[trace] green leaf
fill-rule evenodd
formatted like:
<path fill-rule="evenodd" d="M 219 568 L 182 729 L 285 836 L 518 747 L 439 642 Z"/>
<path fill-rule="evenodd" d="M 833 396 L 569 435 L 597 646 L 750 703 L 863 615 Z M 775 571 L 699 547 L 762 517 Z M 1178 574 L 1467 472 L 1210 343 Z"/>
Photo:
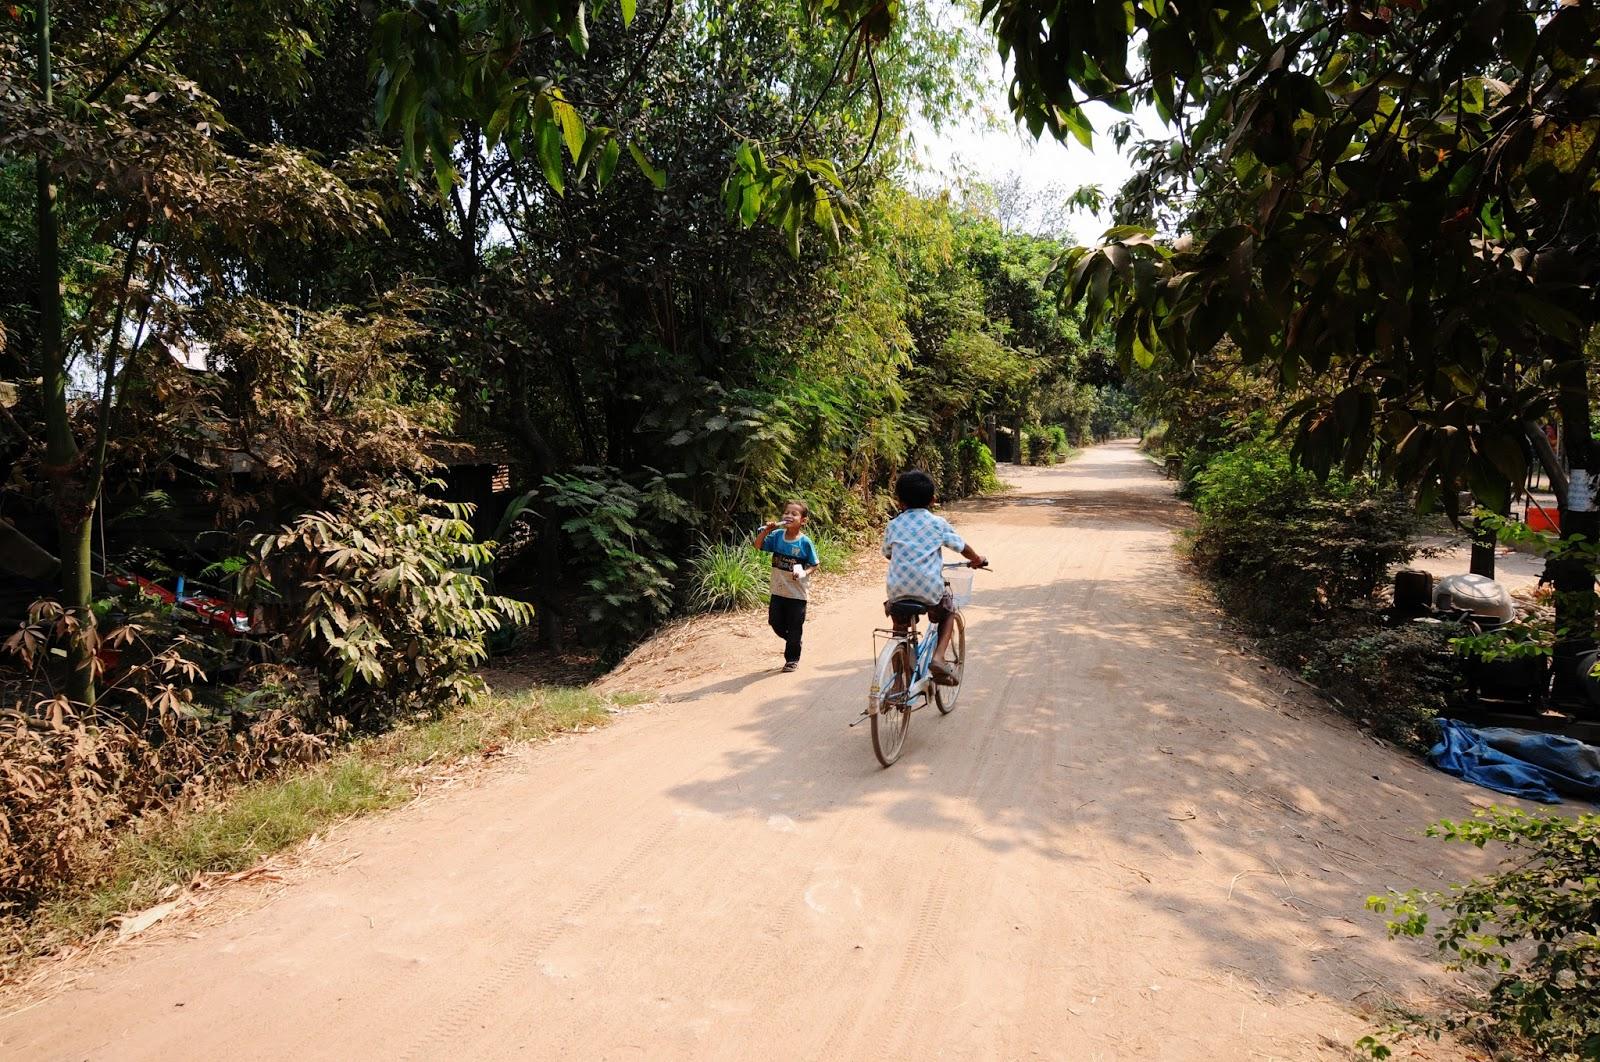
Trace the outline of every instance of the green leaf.
<path fill-rule="evenodd" d="M 762 186 L 754 182 L 746 183 L 740 195 L 738 207 L 741 224 L 747 228 L 754 224 L 759 215 L 763 199 L 763 193 Z"/>
<path fill-rule="evenodd" d="M 1513 10 L 1508 16 L 1502 30 L 1502 45 L 1510 62 L 1519 67 L 1525 66 L 1531 58 L 1538 34 L 1537 26 L 1532 15 L 1519 10 Z"/>
<path fill-rule="evenodd" d="M 826 196 L 819 196 L 814 203 L 813 220 L 829 238 L 834 247 L 839 247 L 842 241 L 836 214 L 830 201 Z"/>
<path fill-rule="evenodd" d="M 1135 362 L 1142 368 L 1149 369 L 1154 362 L 1154 352 L 1146 346 L 1140 333 L 1136 328 L 1132 336 L 1132 355 Z"/>
<path fill-rule="evenodd" d="M 1506 480 L 1495 466 L 1486 460 L 1475 456 L 1467 465 L 1467 481 L 1478 504 L 1494 511 L 1501 511 L 1509 505 L 1509 489 Z"/>
<path fill-rule="evenodd" d="M 536 140 L 541 167 L 547 180 L 558 195 L 564 195 L 564 166 L 562 156 L 562 135 L 558 124 L 554 121 L 546 119 L 536 123 Z"/>
<path fill-rule="evenodd" d="M 558 97 L 553 99 L 551 104 L 553 115 L 559 123 L 570 156 L 576 163 L 583 151 L 586 133 L 582 119 L 574 107 L 563 99 Z"/>
<path fill-rule="evenodd" d="M 636 0 L 621 0 L 620 8 L 622 17 L 625 27 L 630 26 L 636 14 Z"/>
<path fill-rule="evenodd" d="M 585 140 L 582 152 L 576 161 L 576 170 L 575 179 L 581 183 L 586 177 L 596 157 L 600 152 L 606 142 L 606 135 L 600 128 L 590 130 Z"/>
<path fill-rule="evenodd" d="M 1511 436 L 1487 430 L 1477 438 L 1477 449 L 1508 482 L 1519 485 L 1527 470 L 1527 461 L 1520 440 Z"/>
<path fill-rule="evenodd" d="M 568 34 L 568 41 L 572 48 L 581 56 L 586 55 L 589 45 L 589 35 L 586 20 L 586 9 L 584 4 L 580 3 L 576 5 L 576 13 Z"/>
<path fill-rule="evenodd" d="M 1338 52 L 1330 60 L 1324 70 L 1320 80 L 1323 85 L 1330 86 L 1337 82 L 1348 67 L 1352 59 L 1351 52 Z"/>
<path fill-rule="evenodd" d="M 1080 143 L 1086 148 L 1093 149 L 1093 127 L 1080 107 L 1074 104 L 1058 108 L 1058 116 L 1060 120 Z"/>
<path fill-rule="evenodd" d="M 620 144 L 614 135 L 610 135 L 600 152 L 597 170 L 597 184 L 601 187 L 606 186 L 610 181 L 615 171 L 620 155 Z"/>
<path fill-rule="evenodd" d="M 628 149 L 640 171 L 645 175 L 658 190 L 665 189 L 667 182 L 667 176 L 664 170 L 654 166 L 638 146 L 630 143 Z"/>
<path fill-rule="evenodd" d="M 520 97 L 515 93 L 508 93 L 500 102 L 485 129 L 485 134 L 488 146 L 492 147 L 499 143 L 505 130 L 509 124 L 514 107 L 520 103 Z"/>
<path fill-rule="evenodd" d="M 1581 325 L 1579 318 L 1568 310 L 1539 296 L 1518 291 L 1511 296 L 1513 303 L 1541 330 L 1561 339 L 1570 340 L 1576 336 Z"/>
<path fill-rule="evenodd" d="M 1151 237 L 1155 236 L 1155 229 L 1146 226 L 1136 225 L 1122 225 L 1112 227 L 1104 232 L 1102 236 L 1102 242 L 1111 243 L 1125 241 L 1137 236 Z"/>
<path fill-rule="evenodd" d="M 1123 0 L 1094 0 L 1094 12 L 1096 44 L 1095 57 L 1097 64 L 1114 81 L 1120 83 L 1127 81 L 1128 73 L 1126 59 L 1130 33 L 1129 13 Z"/>

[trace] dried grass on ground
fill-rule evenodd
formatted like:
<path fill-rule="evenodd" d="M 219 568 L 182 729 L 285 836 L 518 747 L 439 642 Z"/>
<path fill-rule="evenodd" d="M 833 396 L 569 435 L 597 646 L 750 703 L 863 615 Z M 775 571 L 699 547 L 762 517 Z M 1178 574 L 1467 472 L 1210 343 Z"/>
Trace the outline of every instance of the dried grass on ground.
<path fill-rule="evenodd" d="M 183 889 L 213 876 L 246 872 L 265 858 L 348 818 L 404 804 L 442 773 L 467 768 L 514 745 L 603 725 L 616 710 L 643 702 L 642 695 L 596 693 L 586 689 L 545 687 L 485 698 L 436 719 L 354 742 L 315 767 L 242 787 L 220 789 L 199 800 L 148 814 L 116 831 L 79 829 L 63 855 L 73 876 L 53 882 L 30 917 L 17 913 L 0 924 L 0 982 L 15 977 L 31 959 L 89 937 L 114 935 L 127 912 L 153 910 Z M 59 805 L 64 815 L 75 806 L 68 800 Z"/>

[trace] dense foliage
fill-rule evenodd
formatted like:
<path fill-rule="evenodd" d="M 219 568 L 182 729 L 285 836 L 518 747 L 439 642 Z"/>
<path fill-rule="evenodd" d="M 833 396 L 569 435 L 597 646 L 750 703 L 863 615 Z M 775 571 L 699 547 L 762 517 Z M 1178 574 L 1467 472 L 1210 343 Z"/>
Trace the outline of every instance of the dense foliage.
<path fill-rule="evenodd" d="M 1267 653 L 1324 687 L 1343 710 L 1382 737 L 1416 748 L 1432 741 L 1431 720 L 1465 689 L 1465 670 L 1454 643 L 1468 632 L 1451 623 L 1388 628 L 1381 612 L 1381 594 L 1391 570 L 1413 556 L 1419 521 L 1411 499 L 1365 474 L 1335 474 L 1324 480 L 1295 464 L 1289 444 L 1272 432 L 1273 413 L 1286 403 L 1236 361 L 1223 359 L 1206 371 L 1177 378 L 1141 380 L 1142 401 L 1161 424 L 1145 441 L 1160 456 L 1197 508 L 1190 553 L 1198 570 L 1211 581 L 1221 601 Z"/>
<path fill-rule="evenodd" d="M 473 543 L 469 507 L 433 502 L 408 484 L 387 484 L 339 494 L 330 510 L 302 514 L 289 527 L 257 539 L 251 565 L 244 570 L 244 586 L 262 588 L 264 600 L 273 601 L 275 587 L 285 587 L 287 622 L 283 633 L 286 657 L 304 662 L 316 672 L 326 710 L 353 725 L 371 727 L 417 711 L 434 711 L 466 700 L 482 686 L 469 669 L 486 658 L 486 637 L 503 625 L 532 620 L 530 606 L 490 594 L 479 572 L 493 562 L 492 544 Z"/>
<path fill-rule="evenodd" d="M 1591 375 L 1600 275 L 1593 249 L 1600 229 L 1600 8 L 1567 0 L 1449 1 L 1384 5 L 1236 0 L 1196 4 L 987 0 L 983 9 L 1014 65 L 1013 108 L 1037 130 L 1091 139 L 1083 102 L 1098 99 L 1126 112 L 1147 104 L 1169 124 L 1165 135 L 1135 145 L 1141 167 L 1115 200 L 1119 223 L 1098 247 L 1075 249 L 1064 263 L 1067 299 L 1086 309 L 1085 328 L 1108 327 L 1123 358 L 1174 376 L 1207 371 L 1227 345 L 1291 399 L 1282 412 L 1296 459 L 1319 475 L 1377 469 L 1456 517 L 1463 489 L 1488 511 L 1504 514 L 1535 459 L 1556 486 L 1563 537 L 1600 539 L 1600 511 L 1568 504 L 1567 469 L 1590 475 L 1597 466 Z M 1556 564 L 1555 689 L 1572 697 L 1582 684 L 1579 658 L 1595 644 L 1596 578 L 1581 564 Z M 1136 127 L 1120 122 L 1111 137 L 1126 146 Z M 1541 426 L 1559 424 L 1559 448 L 1546 444 Z"/>
<path fill-rule="evenodd" d="M 684 503 L 650 551 L 669 562 L 795 493 L 809 498 L 825 522 L 858 529 L 879 519 L 885 478 L 908 461 L 930 467 L 948 496 L 994 487 L 980 452 L 998 422 L 1061 416 L 1040 397 L 1086 378 L 1084 346 L 1045 279 L 1061 248 L 942 199 L 917 198 L 893 184 L 908 115 L 946 121 L 967 105 L 977 63 L 973 28 L 912 3 L 887 14 L 769 0 L 714 10 L 666 3 L 529 8 L 484 0 L 450 5 L 263 3 L 240 15 L 204 5 L 59 1 L 9 12 L 5 30 L 4 244 L 7 377 L 21 382 L 3 451 L 18 496 L 12 519 L 60 557 L 68 605 L 88 621 L 89 572 L 118 561 L 180 570 L 199 559 L 118 531 L 119 518 L 167 497 L 170 517 L 198 494 L 256 526 L 209 539 L 198 558 L 241 553 L 250 535 L 396 473 L 461 466 L 475 450 L 511 466 L 512 487 L 534 490 L 508 580 L 529 585 L 550 645 L 573 627 L 611 653 L 684 602 L 682 581 L 665 566 L 639 608 L 615 603 L 638 590 L 623 552 L 596 543 L 571 511 L 576 469 L 609 467 L 630 486 L 656 468 Z M 812 223 L 842 238 L 801 248 L 793 215 L 802 200 Z M 55 182 L 51 198 L 32 198 L 35 171 Z M 215 62 L 216 48 L 250 57 L 233 70 Z M 45 311 L 60 312 L 60 345 L 50 346 Z M 1117 380 L 1101 366 L 1087 374 L 1109 395 Z M 42 256 L 43 220 L 52 223 L 53 266 Z M 42 300 L 58 272 L 64 301 Z M 54 62 L 49 94 L 33 74 Z"/>
<path fill-rule="evenodd" d="M 1324 483 L 1292 465 L 1287 447 L 1272 439 L 1258 437 L 1214 456 L 1196 476 L 1195 506 L 1199 514 L 1193 554 L 1201 569 L 1219 582 L 1226 604 L 1249 621 L 1267 628 L 1291 629 L 1324 619 L 1337 610 L 1367 601 L 1397 563 L 1410 557 L 1415 518 L 1408 501 L 1365 480 L 1337 478 Z"/>
<path fill-rule="evenodd" d="M 1432 1019 L 1419 1016 L 1392 1029 L 1391 1035 L 1439 1034 L 1442 1030 L 1471 1033 L 1498 1048 L 1525 1056 L 1569 1062 L 1600 1057 L 1600 943 L 1596 913 L 1600 908 L 1600 816 L 1590 814 L 1567 818 L 1497 808 L 1479 812 L 1472 821 L 1442 822 L 1430 829 L 1430 835 L 1483 848 L 1491 844 L 1506 851 L 1500 872 L 1447 891 L 1413 891 L 1370 899 L 1370 907 L 1392 913 L 1391 934 L 1416 937 L 1427 935 L 1435 908 L 1444 916 L 1432 933 L 1439 952 L 1454 970 L 1483 970 L 1491 980 L 1486 994 L 1467 1000 L 1462 1010 Z M 1362 1044 L 1378 1059 L 1392 1053 L 1380 1038 L 1367 1038 Z"/>
<path fill-rule="evenodd" d="M 1232 0 L 1196 5 L 1130 3 L 1053 5 L 1031 0 L 994 0 L 985 5 L 1015 63 L 1015 106 L 1037 128 L 1089 138 L 1082 100 L 1152 105 L 1176 126 L 1171 141 L 1144 146 L 1145 167 L 1119 200 L 1126 226 L 1072 260 L 1072 295 L 1111 319 L 1122 351 L 1147 363 L 1159 353 L 1180 365 L 1208 355 L 1225 336 L 1289 386 L 1312 376 L 1331 383 L 1295 406 L 1296 448 L 1312 467 L 1359 469 L 1375 446 L 1393 473 L 1449 498 L 1456 485 L 1467 483 L 1493 508 L 1522 474 L 1524 422 L 1559 401 L 1587 439 L 1581 348 L 1596 309 L 1592 244 L 1600 219 L 1597 142 L 1600 17 L 1592 5 L 1554 0 L 1485 4 L 1470 0 L 1384 6 Z M 1185 234 L 1169 244 L 1152 239 L 1157 227 Z"/>

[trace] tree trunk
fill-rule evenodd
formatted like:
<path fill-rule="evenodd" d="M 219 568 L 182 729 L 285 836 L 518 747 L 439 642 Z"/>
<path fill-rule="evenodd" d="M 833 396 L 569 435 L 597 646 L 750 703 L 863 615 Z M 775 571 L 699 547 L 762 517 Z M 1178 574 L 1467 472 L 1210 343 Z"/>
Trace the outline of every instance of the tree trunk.
<path fill-rule="evenodd" d="M 39 268 L 40 351 L 46 438 L 46 471 L 51 483 L 59 536 L 63 603 L 78 626 L 68 642 L 69 675 L 67 693 L 72 700 L 92 705 L 95 691 L 92 664 L 94 618 L 91 609 L 91 553 L 93 500 L 83 482 L 80 454 L 72 433 L 67 392 L 67 373 L 63 335 L 57 189 L 51 176 L 52 159 L 42 151 L 36 158 L 36 233 Z M 53 102 L 50 0 L 39 0 L 36 6 L 36 58 L 38 83 L 43 103 L 48 108 Z"/>
<path fill-rule="evenodd" d="M 1495 578 L 1497 536 L 1490 528 L 1483 526 L 1475 519 L 1471 533 L 1470 573 L 1492 579 Z M 1506 503 L 1496 515 L 1504 517 L 1509 515 L 1509 485 Z"/>
<path fill-rule="evenodd" d="M 1587 369 L 1580 346 L 1569 354 L 1562 367 L 1557 406 L 1562 422 L 1562 436 L 1570 470 L 1568 490 L 1559 496 L 1561 536 L 1564 543 L 1579 537 L 1592 544 L 1600 538 L 1600 516 L 1594 496 L 1594 477 L 1600 469 L 1597 465 L 1591 426 Z M 1596 601 L 1594 572 L 1589 562 L 1576 558 L 1549 561 L 1545 575 L 1554 583 L 1557 637 L 1554 653 L 1553 696 L 1559 701 L 1574 702 L 1584 697 L 1578 657 L 1594 647 Z"/>
<path fill-rule="evenodd" d="M 519 372 L 512 401 L 514 409 L 512 428 L 528 448 L 533 458 L 534 478 L 541 492 L 530 508 L 539 521 L 536 545 L 536 576 L 538 584 L 535 599 L 541 642 L 547 650 L 557 652 L 563 648 L 562 615 L 558 604 L 561 579 L 561 564 L 559 540 L 559 514 L 544 495 L 543 479 L 556 471 L 555 453 L 536 424 L 527 400 L 528 386 Z"/>

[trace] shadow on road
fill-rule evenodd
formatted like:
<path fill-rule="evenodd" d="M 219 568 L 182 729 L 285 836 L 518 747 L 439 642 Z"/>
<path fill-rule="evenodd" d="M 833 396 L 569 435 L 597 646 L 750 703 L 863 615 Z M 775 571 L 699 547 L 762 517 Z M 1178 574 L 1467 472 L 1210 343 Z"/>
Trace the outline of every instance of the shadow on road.
<path fill-rule="evenodd" d="M 1019 851 L 1071 868 L 1077 884 L 1130 897 L 1144 909 L 1150 946 L 1180 936 L 1203 940 L 1211 975 L 1244 977 L 1268 995 L 1292 991 L 1349 999 L 1384 997 L 1400 976 L 1413 983 L 1420 969 L 1402 949 L 1350 947 L 1349 940 L 1382 941 L 1382 921 L 1364 911 L 1365 897 L 1393 886 L 1434 883 L 1453 853 L 1420 836 L 1426 823 L 1467 809 L 1463 787 L 1367 740 L 1349 724 L 1308 704 L 1294 678 L 1235 649 L 1216 614 L 1175 560 L 1173 535 L 1189 524 L 1189 512 L 1145 463 L 1102 469 L 1090 453 L 1072 469 L 1094 487 L 963 502 L 958 519 L 1009 573 L 1003 592 L 980 589 L 969 619 L 969 675 L 958 711 L 946 718 L 929 709 L 916 713 L 902 762 L 883 771 L 871 756 L 866 727 L 846 729 L 866 699 L 866 658 L 804 671 L 793 693 L 777 694 L 746 728 L 757 740 L 724 764 L 724 773 L 678 786 L 672 797 L 723 816 L 783 814 L 802 824 L 863 807 L 897 834 L 942 834 L 996 854 Z M 744 690 L 759 674 L 701 687 L 695 694 Z M 1039 529 L 1061 533 L 1059 548 L 1040 549 Z M 1096 481 L 1118 474 L 1131 477 L 1126 489 Z"/>

